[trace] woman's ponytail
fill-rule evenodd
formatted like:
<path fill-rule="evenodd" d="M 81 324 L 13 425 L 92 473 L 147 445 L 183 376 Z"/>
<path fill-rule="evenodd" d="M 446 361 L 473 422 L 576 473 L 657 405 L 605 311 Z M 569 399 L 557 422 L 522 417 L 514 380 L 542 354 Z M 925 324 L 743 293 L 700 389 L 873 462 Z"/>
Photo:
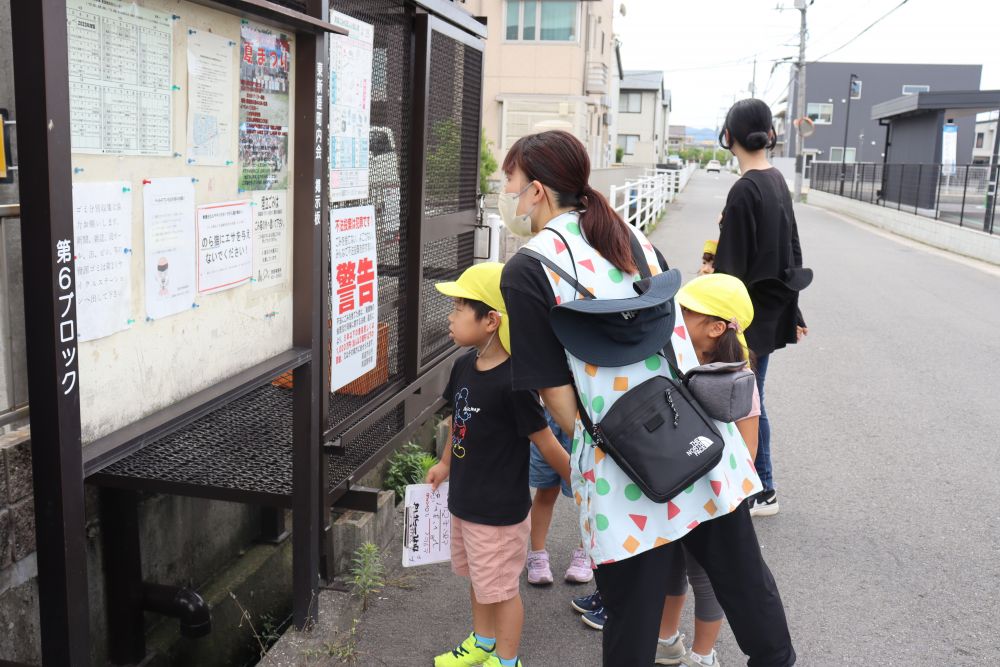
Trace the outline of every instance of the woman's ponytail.
<path fill-rule="evenodd" d="M 581 228 L 586 239 L 600 254 L 619 269 L 628 273 L 635 273 L 639 270 L 633 259 L 630 232 L 621 218 L 602 194 L 587 184 L 580 198 L 584 209 L 581 214 Z"/>

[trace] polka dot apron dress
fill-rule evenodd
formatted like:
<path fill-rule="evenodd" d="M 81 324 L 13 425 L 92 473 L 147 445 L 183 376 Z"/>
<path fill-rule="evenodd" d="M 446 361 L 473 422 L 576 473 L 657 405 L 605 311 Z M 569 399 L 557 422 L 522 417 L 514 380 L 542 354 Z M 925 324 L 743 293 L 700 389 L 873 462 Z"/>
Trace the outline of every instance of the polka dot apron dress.
<path fill-rule="evenodd" d="M 733 423 L 715 422 L 725 441 L 722 459 L 716 467 L 669 502 L 660 504 L 649 500 L 612 459 L 592 444 L 592 440 L 577 418 L 572 439 L 571 478 L 575 501 L 580 509 L 580 528 L 583 542 L 594 564 L 616 562 L 679 539 L 702 523 L 732 512 L 745 498 L 762 490 L 753 462 L 739 432 Z M 553 260 L 599 299 L 635 297 L 631 283 L 641 277 L 621 272 L 585 242 L 581 233 L 578 214 L 571 211 L 548 222 L 547 229 L 557 229 L 568 242 L 576 263 L 575 270 L 565 244 L 556 234 L 542 230 L 526 246 Z M 670 371 L 664 359 L 657 355 L 626 367 L 604 368 L 587 364 L 567 353 L 567 359 L 583 404 L 596 424 L 625 391 L 656 375 L 668 375 Z M 672 339 L 679 369 L 685 371 L 699 364 L 683 321 L 682 313 L 678 312 Z M 580 297 L 574 288 L 544 266 L 557 304 Z M 660 273 L 653 247 L 641 233 L 632 229 L 640 241 L 652 274 Z"/>

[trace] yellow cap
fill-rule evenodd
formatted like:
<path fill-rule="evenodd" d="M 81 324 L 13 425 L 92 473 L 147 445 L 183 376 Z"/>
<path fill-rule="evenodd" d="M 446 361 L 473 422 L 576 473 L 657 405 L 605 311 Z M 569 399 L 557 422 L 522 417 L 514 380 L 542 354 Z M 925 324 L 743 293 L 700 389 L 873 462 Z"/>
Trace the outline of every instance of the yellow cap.
<path fill-rule="evenodd" d="M 501 275 L 504 265 L 496 262 L 486 262 L 473 265 L 464 271 L 457 281 L 452 282 L 436 283 L 437 290 L 447 296 L 483 302 L 499 313 L 501 321 L 498 333 L 502 345 L 506 351 L 510 353 L 510 342 L 509 321 L 505 303 L 500 288 Z"/>
<path fill-rule="evenodd" d="M 717 251 L 718 242 L 715 240 L 707 240 L 704 244 L 703 249 L 703 253 L 706 253 L 715 255 Z"/>
<path fill-rule="evenodd" d="M 735 322 L 737 326 L 737 336 L 744 349 L 748 350 L 744 334 L 746 328 L 750 326 L 754 316 L 754 309 L 746 287 L 739 279 L 729 275 L 717 273 L 697 277 L 683 286 L 676 295 L 676 302 L 688 310 L 702 314 L 721 318 L 729 322 Z"/>

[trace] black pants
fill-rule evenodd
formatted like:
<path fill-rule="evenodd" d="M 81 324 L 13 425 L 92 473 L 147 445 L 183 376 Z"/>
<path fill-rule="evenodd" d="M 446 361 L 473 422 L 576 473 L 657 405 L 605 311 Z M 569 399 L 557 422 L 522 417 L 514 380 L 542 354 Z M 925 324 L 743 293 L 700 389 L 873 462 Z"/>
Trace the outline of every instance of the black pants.
<path fill-rule="evenodd" d="M 745 501 L 733 513 L 701 524 L 679 541 L 655 548 L 633 557 L 597 568 L 596 578 L 608 616 L 603 632 L 603 667 L 647 667 L 654 662 L 659 627 L 668 583 L 665 575 L 684 544 L 706 571 L 740 648 L 749 658 L 748 667 L 789 667 L 795 664 L 795 657 L 781 600 L 773 577 L 763 559 Z"/>

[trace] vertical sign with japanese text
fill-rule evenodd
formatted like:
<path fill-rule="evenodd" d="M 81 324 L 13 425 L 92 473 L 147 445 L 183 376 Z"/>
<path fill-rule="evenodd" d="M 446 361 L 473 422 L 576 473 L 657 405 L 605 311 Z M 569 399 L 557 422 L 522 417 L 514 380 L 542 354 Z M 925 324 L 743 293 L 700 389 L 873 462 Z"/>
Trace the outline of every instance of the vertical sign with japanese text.
<path fill-rule="evenodd" d="M 59 313 L 59 340 L 57 344 L 57 367 L 61 376 L 60 383 L 64 396 L 69 396 L 78 388 L 77 377 L 78 364 L 77 357 L 77 338 L 74 306 L 74 245 L 71 239 L 61 239 L 56 242 L 57 292 L 57 309 Z"/>
<path fill-rule="evenodd" d="M 942 175 L 952 176 L 956 175 L 958 126 L 954 124 L 948 123 L 943 126 L 942 145 Z"/>
<path fill-rule="evenodd" d="M 250 281 L 253 266 L 251 205 L 248 200 L 198 206 L 197 218 L 198 240 L 198 290 L 200 294 L 208 294 L 237 287 Z"/>
<path fill-rule="evenodd" d="M 330 61 L 330 202 L 367 199 L 368 193 L 370 142 L 369 138 L 372 88 L 372 71 L 374 30 L 372 25 L 335 11 L 330 11 L 330 23 L 349 30 L 349 35 L 331 35 L 329 39 Z"/>
<path fill-rule="evenodd" d="M 289 39 L 284 33 L 274 32 L 270 28 L 244 23 L 241 29 L 240 94 L 239 107 L 239 190 L 244 191 L 286 189 L 288 182 L 288 159 L 290 112 L 289 96 L 291 52 Z"/>
<path fill-rule="evenodd" d="M 331 392 L 339 389 L 375 367 L 377 349 L 378 299 L 375 212 L 373 205 L 353 208 L 331 210 L 330 216 L 330 268 L 332 336 L 331 373 Z"/>
<path fill-rule="evenodd" d="M 73 220 L 76 255 L 75 271 L 78 330 L 78 337 L 81 342 L 106 337 L 130 327 L 131 289 L 132 208 L 132 194 L 129 182 L 108 182 L 104 183 L 73 183 Z"/>

